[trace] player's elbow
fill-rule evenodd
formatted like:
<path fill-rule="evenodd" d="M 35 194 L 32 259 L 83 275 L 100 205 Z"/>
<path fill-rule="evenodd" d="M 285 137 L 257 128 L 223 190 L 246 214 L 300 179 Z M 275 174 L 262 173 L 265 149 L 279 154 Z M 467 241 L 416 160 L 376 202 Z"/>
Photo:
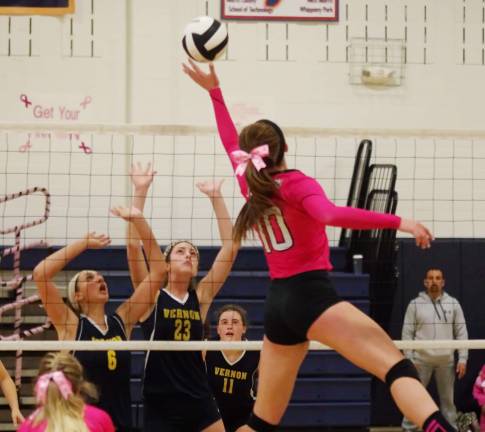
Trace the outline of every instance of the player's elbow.
<path fill-rule="evenodd" d="M 46 280 L 46 270 L 43 262 L 41 262 L 34 268 L 33 273 L 33 280 L 36 282 L 41 282 Z"/>

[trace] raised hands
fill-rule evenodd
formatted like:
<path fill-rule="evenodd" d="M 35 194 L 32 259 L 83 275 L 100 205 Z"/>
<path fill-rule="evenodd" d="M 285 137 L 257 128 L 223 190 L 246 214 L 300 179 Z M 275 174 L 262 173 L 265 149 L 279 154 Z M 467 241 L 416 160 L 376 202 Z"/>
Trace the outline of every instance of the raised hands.
<path fill-rule="evenodd" d="M 217 180 L 212 180 L 197 182 L 196 185 L 199 190 L 206 195 L 211 198 L 212 197 L 221 197 L 221 187 L 224 180 L 225 179 L 221 179 Z"/>
<path fill-rule="evenodd" d="M 89 249 L 100 249 L 105 247 L 111 243 L 111 240 L 107 235 L 103 234 L 97 234 L 94 232 L 90 232 L 85 235 L 84 239 L 86 243 L 86 248 Z"/>
<path fill-rule="evenodd" d="M 215 71 L 214 63 L 209 63 L 209 72 L 207 73 L 202 70 L 195 62 L 190 59 L 188 59 L 189 64 L 184 63 L 182 64 L 183 72 L 189 76 L 193 81 L 206 90 L 209 91 L 215 88 L 219 87 L 219 80 Z"/>
<path fill-rule="evenodd" d="M 129 173 L 132 183 L 136 190 L 140 190 L 144 189 L 147 190 L 150 186 L 156 173 L 152 168 L 151 162 L 148 162 L 145 169 L 140 162 L 132 163 Z"/>
<path fill-rule="evenodd" d="M 144 218 L 142 212 L 138 209 L 134 207 L 114 206 L 116 207 L 111 208 L 110 213 L 113 215 L 121 218 L 128 222 L 132 222 L 136 219 L 140 219 Z"/>

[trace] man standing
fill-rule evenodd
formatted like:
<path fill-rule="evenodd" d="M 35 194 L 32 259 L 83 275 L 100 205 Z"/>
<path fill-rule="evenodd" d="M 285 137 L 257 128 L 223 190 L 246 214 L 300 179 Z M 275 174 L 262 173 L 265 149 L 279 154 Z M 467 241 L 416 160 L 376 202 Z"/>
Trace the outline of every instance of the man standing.
<path fill-rule="evenodd" d="M 402 340 L 464 340 L 468 339 L 466 324 L 463 312 L 459 302 L 444 291 L 445 280 L 440 269 L 431 268 L 427 272 L 424 280 L 425 292 L 420 292 L 418 296 L 410 302 L 406 311 L 402 332 Z M 424 350 L 405 350 L 405 354 L 416 366 L 422 383 L 427 386 L 434 372 L 440 403 L 440 407 L 444 416 L 456 428 L 456 409 L 454 403 L 454 390 L 455 372 L 460 380 L 465 375 L 468 350 L 459 350 L 458 362 L 455 369 L 454 362 L 454 351 L 450 349 L 428 349 Z M 418 428 L 404 417 L 402 426 L 405 431 L 414 431 Z"/>

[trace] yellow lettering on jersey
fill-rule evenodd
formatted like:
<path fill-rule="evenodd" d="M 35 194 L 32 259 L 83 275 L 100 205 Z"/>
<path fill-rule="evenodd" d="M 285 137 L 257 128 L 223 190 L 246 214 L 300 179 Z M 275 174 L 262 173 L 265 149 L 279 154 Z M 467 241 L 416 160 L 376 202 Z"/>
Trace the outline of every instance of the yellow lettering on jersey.
<path fill-rule="evenodd" d="M 121 336 L 115 336 L 111 338 L 100 338 L 92 337 L 91 340 L 94 341 L 122 341 L 122 340 Z"/>
<path fill-rule="evenodd" d="M 227 377 L 239 380 L 246 380 L 247 378 L 247 372 L 244 372 L 236 370 L 227 369 L 225 368 L 215 367 L 214 369 L 214 373 L 216 376 Z"/>
<path fill-rule="evenodd" d="M 200 321 L 201 319 L 199 311 L 193 310 L 186 310 L 178 308 L 168 309 L 169 308 L 164 308 L 163 310 L 163 314 L 164 318 L 179 319 L 187 319 Z"/>

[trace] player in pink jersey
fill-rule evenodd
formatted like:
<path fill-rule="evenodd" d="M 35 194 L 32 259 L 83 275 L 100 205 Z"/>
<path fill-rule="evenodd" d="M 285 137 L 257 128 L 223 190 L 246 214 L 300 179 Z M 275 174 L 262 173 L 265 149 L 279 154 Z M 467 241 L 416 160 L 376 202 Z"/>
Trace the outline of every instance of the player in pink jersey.
<path fill-rule="evenodd" d="M 210 93 L 222 142 L 230 157 L 243 194 L 247 200 L 235 223 L 234 241 L 243 240 L 251 229 L 255 229 L 263 244 L 272 280 L 265 306 L 265 335 L 261 357 L 257 400 L 251 418 L 239 431 L 271 431 L 276 429 L 288 404 L 299 368 L 308 351 L 308 340 L 315 340 L 331 347 L 358 366 L 375 375 L 389 386 L 392 396 L 403 413 L 426 432 L 446 432 L 455 430 L 443 417 L 434 402 L 420 382 L 414 365 L 403 356 L 386 333 L 370 318 L 351 304 L 338 298 L 326 273 L 330 268 L 328 241 L 324 231 L 326 225 L 355 229 L 394 229 L 409 233 L 415 237 L 417 246 L 428 249 L 432 238 L 431 233 L 420 223 L 394 216 L 358 209 L 336 206 L 328 200 L 321 186 L 313 179 L 296 170 L 288 170 L 284 157 L 287 147 L 282 130 L 270 120 L 261 120 L 244 128 L 239 137 L 225 105 L 213 64 L 207 74 L 190 60 L 190 65 L 183 65 L 184 72 Z"/>
<path fill-rule="evenodd" d="M 69 431 L 84 432 L 114 432 L 115 430 L 112 420 L 106 412 L 94 406 L 89 405 L 84 402 L 83 398 L 87 396 L 92 398 L 96 396 L 96 390 L 94 386 L 83 379 L 83 367 L 74 356 L 66 352 L 48 353 L 41 360 L 35 387 L 35 392 L 38 408 L 20 425 L 19 432 Z"/>

